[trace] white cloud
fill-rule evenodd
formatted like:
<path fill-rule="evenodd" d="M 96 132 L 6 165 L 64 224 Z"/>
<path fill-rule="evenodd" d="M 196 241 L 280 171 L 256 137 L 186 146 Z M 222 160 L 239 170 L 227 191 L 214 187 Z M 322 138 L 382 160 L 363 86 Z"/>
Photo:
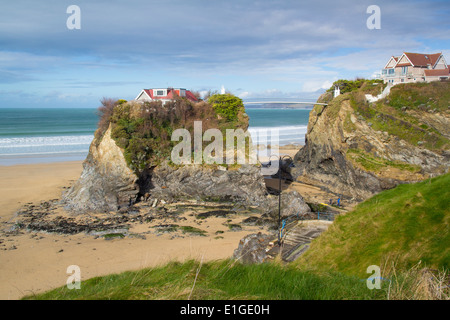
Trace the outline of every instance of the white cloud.
<path fill-rule="evenodd" d="M 141 88 L 140 83 L 148 87 L 174 84 L 194 88 L 219 88 L 223 84 L 230 92 L 239 87 L 238 94 L 242 97 L 262 96 L 269 97 L 310 93 L 328 88 L 334 80 L 341 78 L 369 77 L 382 67 L 390 56 L 405 51 L 418 51 L 429 46 L 430 51 L 443 51 L 449 63 L 450 46 L 448 32 L 449 3 L 442 1 L 425 6 L 420 2 L 378 0 L 382 16 L 382 30 L 368 30 L 366 26 L 367 13 L 365 9 L 372 3 L 368 0 L 359 1 L 349 0 L 336 1 L 328 0 L 304 1 L 291 0 L 269 1 L 206 1 L 201 0 L 183 1 L 179 0 L 161 1 L 133 0 L 121 2 L 78 0 L 82 15 L 81 30 L 68 31 L 65 24 L 66 9 L 70 2 L 28 1 L 26 5 L 11 1 L 2 6 L 2 19 L 0 23 L 0 36 L 3 50 L 0 54 L 0 71 L 5 75 L 2 84 L 8 84 L 8 90 L 19 89 L 22 81 L 38 80 L 42 94 L 51 90 L 79 89 L 80 94 L 94 88 L 101 94 L 107 90 L 119 95 L 129 94 L 134 95 L 135 87 Z M 166 14 L 151 14 L 164 7 L 169 9 Z M 118 88 L 120 82 L 129 84 Z"/>
<path fill-rule="evenodd" d="M 250 93 L 251 92 L 245 91 L 239 94 L 238 95 L 239 98 L 243 99 L 249 97 Z"/>
<path fill-rule="evenodd" d="M 333 82 L 333 81 L 328 80 L 322 81 L 324 80 L 316 80 L 312 81 L 308 81 L 303 85 L 302 90 L 306 92 L 315 92 L 321 89 L 329 89 L 331 86 Z"/>

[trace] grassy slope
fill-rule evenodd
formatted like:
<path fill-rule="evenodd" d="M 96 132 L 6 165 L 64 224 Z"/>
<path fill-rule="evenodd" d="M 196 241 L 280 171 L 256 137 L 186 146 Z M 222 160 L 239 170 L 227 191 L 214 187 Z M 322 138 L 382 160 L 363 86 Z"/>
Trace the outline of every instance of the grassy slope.
<path fill-rule="evenodd" d="M 201 264 L 197 261 L 188 261 L 184 263 L 173 262 L 163 267 L 147 269 L 95 278 L 82 282 L 80 290 L 69 290 L 65 286 L 40 295 L 27 297 L 27 299 L 89 299 L 104 300 L 111 299 L 115 300 L 166 299 L 206 299 L 210 300 L 219 299 L 227 300 L 231 299 L 298 300 L 303 299 L 307 300 L 326 299 L 334 300 L 349 299 L 383 299 L 386 295 L 385 291 L 368 289 L 365 282 L 358 278 L 336 273 L 315 273 L 302 271 L 290 266 L 282 266 L 276 263 L 270 263 L 259 265 L 247 265 L 235 264 L 231 261 L 220 261 Z"/>
<path fill-rule="evenodd" d="M 386 131 L 392 136 L 396 136 L 415 146 L 419 146 L 432 150 L 448 149 L 450 146 L 450 142 L 442 133 L 435 129 L 422 123 L 421 114 L 425 114 L 433 110 L 441 112 L 447 112 L 450 99 L 450 83 L 446 82 L 434 82 L 430 83 L 408 84 L 397 85 L 392 88 L 388 97 L 372 104 L 366 103 L 364 95 L 367 91 L 364 85 L 360 90 L 353 92 L 350 98 L 351 105 L 355 111 L 359 114 L 368 122 L 372 123 L 372 128 L 377 131 Z M 414 116 L 401 109 L 414 110 L 419 112 L 419 116 Z"/>
<path fill-rule="evenodd" d="M 312 244 L 310 249 L 295 263 L 303 268 L 308 268 L 320 270 L 332 270 L 358 276 L 365 276 L 367 267 L 371 265 L 378 265 L 382 267 L 386 264 L 395 263 L 396 267 L 404 270 L 411 267 L 420 261 L 428 267 L 450 269 L 450 173 L 420 183 L 400 185 L 393 189 L 382 192 L 360 204 L 351 212 L 339 217 L 331 227 L 316 240 Z"/>
<path fill-rule="evenodd" d="M 321 97 L 322 102 L 329 102 L 327 108 L 317 105 L 313 108 L 316 114 L 326 113 L 329 120 L 333 125 L 344 101 L 348 100 L 353 110 L 348 112 L 343 124 L 343 129 L 348 132 L 353 132 L 356 128 L 351 119 L 351 115 L 357 116 L 359 121 L 363 120 L 367 123 L 376 131 L 387 132 L 390 137 L 397 137 L 414 146 L 425 148 L 431 151 L 438 152 L 450 149 L 450 141 L 446 136 L 448 132 L 442 132 L 443 127 L 436 128 L 429 124 L 425 124 L 425 118 L 438 112 L 448 115 L 448 107 L 450 99 L 450 82 L 417 83 L 401 84 L 392 87 L 389 97 L 373 103 L 368 103 L 364 94 L 378 94 L 384 87 L 383 83 L 374 85 L 367 81 L 359 81 L 359 86 L 354 85 L 353 90 L 346 92 L 335 98 L 329 93 Z M 420 172 L 419 166 L 400 161 L 391 161 L 374 152 L 368 152 L 362 148 L 349 150 L 346 154 L 347 159 L 356 166 L 368 171 L 378 172 L 382 169 L 391 167 L 404 171 L 406 174 Z"/>

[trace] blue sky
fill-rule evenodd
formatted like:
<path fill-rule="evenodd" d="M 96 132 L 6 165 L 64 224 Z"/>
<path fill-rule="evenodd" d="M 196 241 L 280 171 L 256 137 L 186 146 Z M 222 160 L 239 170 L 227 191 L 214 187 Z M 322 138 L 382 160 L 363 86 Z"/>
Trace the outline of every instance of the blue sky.
<path fill-rule="evenodd" d="M 46 0 L 34 1 L 16 0 L 0 3 L 0 107 L 97 107 L 102 97 L 133 99 L 142 88 L 163 87 L 183 87 L 197 91 L 220 90 L 222 85 L 229 91 L 245 99 L 258 98 L 317 98 L 319 92 L 339 78 L 371 77 L 382 68 L 391 55 L 398 55 L 404 52 L 442 52 L 450 63 L 450 1 L 390 1 L 378 0 L 316 1 L 285 0 L 261 1 L 239 0 L 218 1 L 212 0 L 134 0 L 122 1 Z M 69 16 L 65 11 L 69 5 L 78 5 L 81 11 L 81 29 L 69 30 L 65 24 Z M 369 30 L 365 24 L 370 15 L 366 12 L 368 5 L 378 5 L 381 11 L 381 29 Z"/>

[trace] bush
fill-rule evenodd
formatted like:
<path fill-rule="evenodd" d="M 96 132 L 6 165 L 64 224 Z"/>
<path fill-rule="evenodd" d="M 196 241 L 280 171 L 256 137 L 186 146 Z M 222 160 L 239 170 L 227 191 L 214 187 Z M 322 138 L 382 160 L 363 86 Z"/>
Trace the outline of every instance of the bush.
<path fill-rule="evenodd" d="M 104 133 L 111 123 L 111 136 L 119 147 L 123 149 L 124 156 L 130 169 L 139 175 L 146 169 L 159 164 L 170 156 L 172 147 L 178 142 L 171 142 L 172 132 L 179 128 L 186 128 L 193 137 L 195 121 L 202 121 L 202 133 L 211 128 L 219 128 L 225 138 L 227 128 L 240 128 L 244 130 L 248 127 L 248 117 L 244 116 L 245 112 L 242 100 L 230 94 L 223 95 L 215 94 L 209 98 L 212 103 L 202 102 L 194 103 L 184 98 L 178 97 L 163 105 L 161 101 L 156 101 L 140 103 L 104 98 L 100 109 L 101 119 L 98 132 Z M 101 141 L 99 136 L 96 141 Z M 218 115 L 222 116 L 221 120 Z"/>
<path fill-rule="evenodd" d="M 350 80 L 340 79 L 336 81 L 332 84 L 332 86 L 326 91 L 330 92 L 334 90 L 335 86 L 339 86 L 341 94 L 358 90 L 360 88 L 364 85 L 369 86 L 367 85 L 378 84 L 382 84 L 383 82 L 382 80 L 374 79 L 375 80 L 362 79 Z"/>
<path fill-rule="evenodd" d="M 238 120 L 238 116 L 239 112 L 244 112 L 245 110 L 244 105 L 242 99 L 239 98 L 231 94 L 214 94 L 207 100 L 211 105 L 218 115 L 222 116 L 229 121 L 233 121 Z"/>
<path fill-rule="evenodd" d="M 96 132 L 101 136 L 105 133 L 108 128 L 110 122 L 111 116 L 112 116 L 114 112 L 114 108 L 117 104 L 117 101 L 113 99 L 104 97 L 101 101 L 101 105 L 98 109 L 97 114 L 99 116 L 98 129 L 100 129 Z"/>

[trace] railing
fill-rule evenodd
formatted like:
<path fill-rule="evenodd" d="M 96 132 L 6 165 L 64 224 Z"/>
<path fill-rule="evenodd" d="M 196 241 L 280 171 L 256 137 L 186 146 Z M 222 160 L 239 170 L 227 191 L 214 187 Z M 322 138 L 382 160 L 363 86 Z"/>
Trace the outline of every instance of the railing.
<path fill-rule="evenodd" d="M 385 74 L 381 74 L 381 78 L 398 78 L 402 77 L 409 78 L 417 77 L 421 77 L 421 75 L 417 74 L 418 75 L 414 75 L 410 72 L 405 73 L 401 72 L 394 72 L 396 73 Z"/>
<path fill-rule="evenodd" d="M 282 104 L 282 105 L 286 104 L 290 104 L 297 105 L 295 104 L 312 105 L 327 105 L 327 103 L 323 103 L 304 101 L 286 101 L 274 100 L 272 101 L 244 101 L 244 105 L 248 105 L 271 104 Z"/>

